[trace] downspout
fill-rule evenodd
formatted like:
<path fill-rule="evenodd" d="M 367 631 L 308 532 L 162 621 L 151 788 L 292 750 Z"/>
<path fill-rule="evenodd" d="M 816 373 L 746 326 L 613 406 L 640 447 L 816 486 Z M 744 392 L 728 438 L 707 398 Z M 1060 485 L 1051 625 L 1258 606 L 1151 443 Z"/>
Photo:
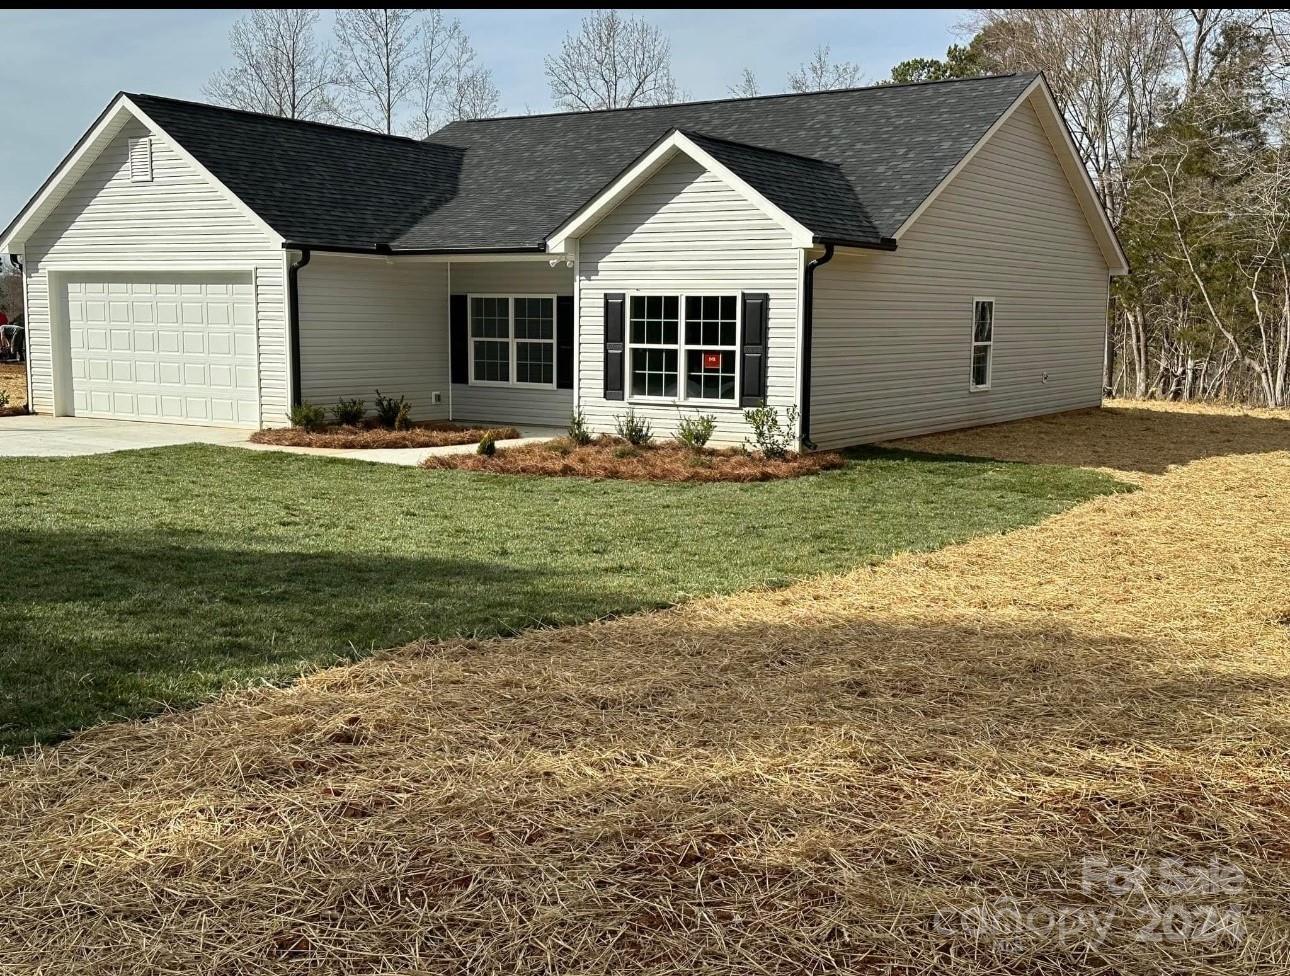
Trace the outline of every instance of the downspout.
<path fill-rule="evenodd" d="M 806 450 L 813 450 L 816 446 L 810 437 L 811 407 L 811 387 L 814 273 L 817 268 L 829 262 L 834 257 L 834 244 L 826 242 L 824 253 L 806 264 L 803 275 L 803 302 L 802 325 L 803 332 L 800 395 L 800 446 Z"/>
<path fill-rule="evenodd" d="M 299 315 L 298 272 L 310 263 L 311 255 L 310 248 L 301 248 L 299 259 L 288 268 L 289 337 L 291 364 L 291 404 L 293 408 L 301 404 L 301 386 L 300 371 L 301 367 L 300 344 Z"/>

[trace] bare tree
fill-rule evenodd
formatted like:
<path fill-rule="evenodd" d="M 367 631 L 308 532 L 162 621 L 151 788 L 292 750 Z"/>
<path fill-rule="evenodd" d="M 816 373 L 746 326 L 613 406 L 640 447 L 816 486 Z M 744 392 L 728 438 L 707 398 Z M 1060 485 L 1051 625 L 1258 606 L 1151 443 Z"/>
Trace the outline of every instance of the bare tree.
<path fill-rule="evenodd" d="M 332 52 L 318 44 L 314 32 L 319 17 L 318 10 L 299 8 L 281 9 L 256 9 L 236 22 L 230 33 L 234 64 L 215 73 L 205 87 L 206 95 L 216 101 L 233 107 L 291 118 L 318 120 L 332 116 L 331 91 L 337 78 Z"/>
<path fill-rule="evenodd" d="M 499 113 L 499 104 L 500 94 L 492 80 L 491 72 L 486 69 L 473 68 L 467 71 L 457 73 L 450 94 L 449 113 L 452 120 L 469 120 L 494 117 Z"/>
<path fill-rule="evenodd" d="M 497 114 L 500 94 L 493 81 L 491 71 L 478 64 L 477 54 L 457 19 L 446 19 L 439 9 L 430 10 L 421 27 L 419 52 L 415 65 L 414 103 L 415 110 L 410 133 L 420 138 L 427 138 L 442 125 L 450 121 L 491 117 Z"/>
<path fill-rule="evenodd" d="M 751 68 L 745 67 L 742 72 L 742 76 L 739 82 L 728 87 L 728 92 L 733 96 L 738 98 L 757 97 L 760 93 L 760 87 L 755 74 Z"/>
<path fill-rule="evenodd" d="M 411 95 L 417 80 L 414 61 L 419 53 L 421 25 L 418 19 L 420 8 L 351 8 L 337 10 L 335 24 L 338 65 L 338 95 L 336 109 L 338 117 L 347 124 L 391 134 L 395 131 L 396 116 L 401 105 Z"/>
<path fill-rule="evenodd" d="M 791 72 L 788 77 L 788 84 L 791 91 L 798 93 L 814 92 L 853 87 L 859 85 L 863 77 L 860 67 L 856 63 L 844 61 L 837 62 L 831 61 L 829 45 L 818 46 L 810 61 L 802 63 L 797 71 Z"/>
<path fill-rule="evenodd" d="M 584 19 L 577 33 L 566 36 L 557 55 L 544 59 L 552 99 L 562 108 L 575 111 L 609 109 L 670 103 L 678 99 L 678 90 L 671 73 L 670 43 L 658 28 L 641 19 L 624 18 L 615 10 L 596 10 Z"/>

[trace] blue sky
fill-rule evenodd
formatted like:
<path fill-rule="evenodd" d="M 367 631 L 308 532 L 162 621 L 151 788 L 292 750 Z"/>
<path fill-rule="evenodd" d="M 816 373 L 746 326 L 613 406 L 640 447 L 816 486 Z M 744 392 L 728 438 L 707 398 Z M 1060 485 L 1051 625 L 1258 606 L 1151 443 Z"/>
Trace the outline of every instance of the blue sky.
<path fill-rule="evenodd" d="M 203 85 L 212 72 L 228 63 L 228 32 L 239 10 L 156 10 L 0 11 L 0 37 L 5 38 L 0 121 L 0 228 L 8 222 L 118 90 L 132 90 L 201 100 Z M 764 88 L 782 85 L 784 77 L 820 44 L 830 44 L 834 57 L 859 62 L 869 82 L 883 79 L 893 64 L 914 56 L 940 56 L 956 38 L 953 27 L 965 17 L 964 10 L 698 10 L 634 10 L 662 28 L 672 40 L 674 76 L 692 98 L 724 97 L 746 64 L 756 70 Z M 492 68 L 507 114 L 551 108 L 541 61 L 578 22 L 583 12 L 577 9 L 507 10 L 447 10 L 461 20 L 485 63 Z M 331 32 L 330 17 L 325 14 L 320 30 Z"/>

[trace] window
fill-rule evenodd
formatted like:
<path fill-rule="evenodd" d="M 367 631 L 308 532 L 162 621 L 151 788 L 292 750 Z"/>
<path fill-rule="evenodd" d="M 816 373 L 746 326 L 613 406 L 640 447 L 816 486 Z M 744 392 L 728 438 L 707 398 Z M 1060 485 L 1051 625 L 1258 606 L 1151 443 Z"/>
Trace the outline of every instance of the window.
<path fill-rule="evenodd" d="M 471 345 L 471 384 L 555 386 L 555 296 L 472 296 L 468 297 Z"/>
<path fill-rule="evenodd" d="M 630 397 L 690 400 L 735 401 L 737 388 L 739 305 L 738 295 L 631 295 L 629 305 L 628 340 L 630 359 Z"/>
<path fill-rule="evenodd" d="M 970 390 L 988 390 L 991 382 L 994 299 L 975 299 L 974 304 Z"/>

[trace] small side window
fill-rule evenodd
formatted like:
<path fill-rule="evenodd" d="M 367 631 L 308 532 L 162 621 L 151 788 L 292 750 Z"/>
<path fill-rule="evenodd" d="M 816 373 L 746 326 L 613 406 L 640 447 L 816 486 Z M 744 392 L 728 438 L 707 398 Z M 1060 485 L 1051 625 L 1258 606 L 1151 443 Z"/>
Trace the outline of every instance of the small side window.
<path fill-rule="evenodd" d="M 150 137 L 129 138 L 129 159 L 130 181 L 136 183 L 145 183 L 153 181 L 153 169 Z"/>
<path fill-rule="evenodd" d="M 994 300 L 990 299 L 974 299 L 971 365 L 970 390 L 985 390 L 990 388 L 992 367 Z"/>

